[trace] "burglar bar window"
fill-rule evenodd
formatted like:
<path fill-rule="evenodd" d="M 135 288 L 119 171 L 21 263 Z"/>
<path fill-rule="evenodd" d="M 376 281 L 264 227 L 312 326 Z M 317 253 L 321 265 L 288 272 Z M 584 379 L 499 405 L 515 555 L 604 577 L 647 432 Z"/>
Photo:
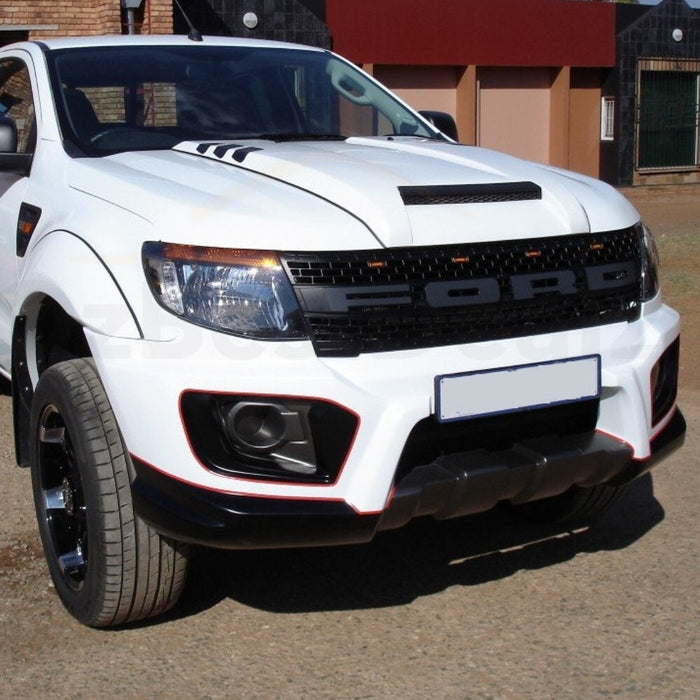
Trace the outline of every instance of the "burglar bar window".
<path fill-rule="evenodd" d="M 614 141 L 614 126 L 615 98 L 613 97 L 602 97 L 601 108 L 601 141 Z"/>

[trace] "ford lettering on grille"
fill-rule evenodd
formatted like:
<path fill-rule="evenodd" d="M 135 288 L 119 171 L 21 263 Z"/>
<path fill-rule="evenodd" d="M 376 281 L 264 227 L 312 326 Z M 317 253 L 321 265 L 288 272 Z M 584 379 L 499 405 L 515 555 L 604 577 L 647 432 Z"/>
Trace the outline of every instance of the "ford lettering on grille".
<path fill-rule="evenodd" d="M 639 316 L 640 280 L 638 244 L 633 230 L 525 241 L 380 250 L 318 253 L 287 253 L 283 257 L 318 355 L 351 356 L 362 353 L 438 346 L 552 332 L 635 319 Z"/>

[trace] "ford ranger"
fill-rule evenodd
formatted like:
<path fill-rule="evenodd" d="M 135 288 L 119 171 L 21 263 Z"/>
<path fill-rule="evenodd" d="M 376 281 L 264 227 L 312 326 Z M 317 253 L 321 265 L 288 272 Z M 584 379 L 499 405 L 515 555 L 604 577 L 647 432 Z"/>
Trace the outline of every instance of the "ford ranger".
<path fill-rule="evenodd" d="M 556 520 L 589 518 L 614 501 L 623 489 L 682 443 L 686 425 L 676 405 L 680 317 L 661 301 L 655 243 L 636 210 L 614 189 L 591 178 L 458 143 L 449 116 L 416 112 L 353 65 L 327 50 L 260 41 L 154 36 L 55 39 L 14 44 L 0 50 L 0 375 L 11 382 L 17 463 L 30 469 L 41 542 L 59 599 L 84 624 L 103 628 L 160 614 L 174 605 L 183 588 L 191 547 L 268 548 L 361 543 L 417 517 L 454 518 L 508 503 L 530 517 Z"/>

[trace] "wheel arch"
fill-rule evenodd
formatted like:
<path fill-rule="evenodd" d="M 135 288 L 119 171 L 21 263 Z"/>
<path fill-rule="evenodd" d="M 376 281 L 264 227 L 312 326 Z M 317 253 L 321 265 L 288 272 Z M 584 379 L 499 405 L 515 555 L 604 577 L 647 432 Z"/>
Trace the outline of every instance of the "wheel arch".
<path fill-rule="evenodd" d="M 84 328 L 100 334 L 118 337 L 142 338 L 143 334 L 135 315 L 119 285 L 104 261 L 84 240 L 66 231 L 56 231 L 40 240 L 25 260 L 18 289 L 12 340 L 12 372 L 15 451 L 19 466 L 28 466 L 29 419 L 34 390 L 41 374 L 50 366 L 68 359 L 93 356 Z"/>
<path fill-rule="evenodd" d="M 29 422 L 34 389 L 40 375 L 50 366 L 66 359 L 92 356 L 81 324 L 72 317 L 50 296 L 37 294 L 32 296 L 31 303 L 24 308 L 24 312 L 15 319 L 12 342 L 12 387 L 14 434 L 16 458 L 19 466 L 29 466 Z"/>

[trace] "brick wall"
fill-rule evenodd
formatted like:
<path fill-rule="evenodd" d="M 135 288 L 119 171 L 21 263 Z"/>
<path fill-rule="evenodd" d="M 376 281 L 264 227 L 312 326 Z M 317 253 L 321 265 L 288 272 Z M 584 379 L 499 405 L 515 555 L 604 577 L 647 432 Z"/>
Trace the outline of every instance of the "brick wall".
<path fill-rule="evenodd" d="M 57 29 L 42 29 L 29 32 L 29 38 L 35 39 L 53 36 L 69 36 L 120 33 L 120 0 L 87 0 L 77 3 L 72 0 L 6 0 L 0 7 L 0 24 L 57 26 Z"/>
<path fill-rule="evenodd" d="M 136 20 L 141 24 L 137 27 L 142 34 L 173 34 L 173 4 L 172 0 L 144 0 Z"/>
<path fill-rule="evenodd" d="M 56 29 L 38 29 L 29 32 L 29 39 L 37 39 L 60 36 L 100 35 L 125 33 L 120 0 L 40 0 L 3 0 L 0 4 L 0 28 L 7 29 L 11 26 L 56 26 Z M 172 0 L 143 0 L 142 6 L 136 13 L 136 28 L 139 32 L 157 34 L 172 34 Z"/>

